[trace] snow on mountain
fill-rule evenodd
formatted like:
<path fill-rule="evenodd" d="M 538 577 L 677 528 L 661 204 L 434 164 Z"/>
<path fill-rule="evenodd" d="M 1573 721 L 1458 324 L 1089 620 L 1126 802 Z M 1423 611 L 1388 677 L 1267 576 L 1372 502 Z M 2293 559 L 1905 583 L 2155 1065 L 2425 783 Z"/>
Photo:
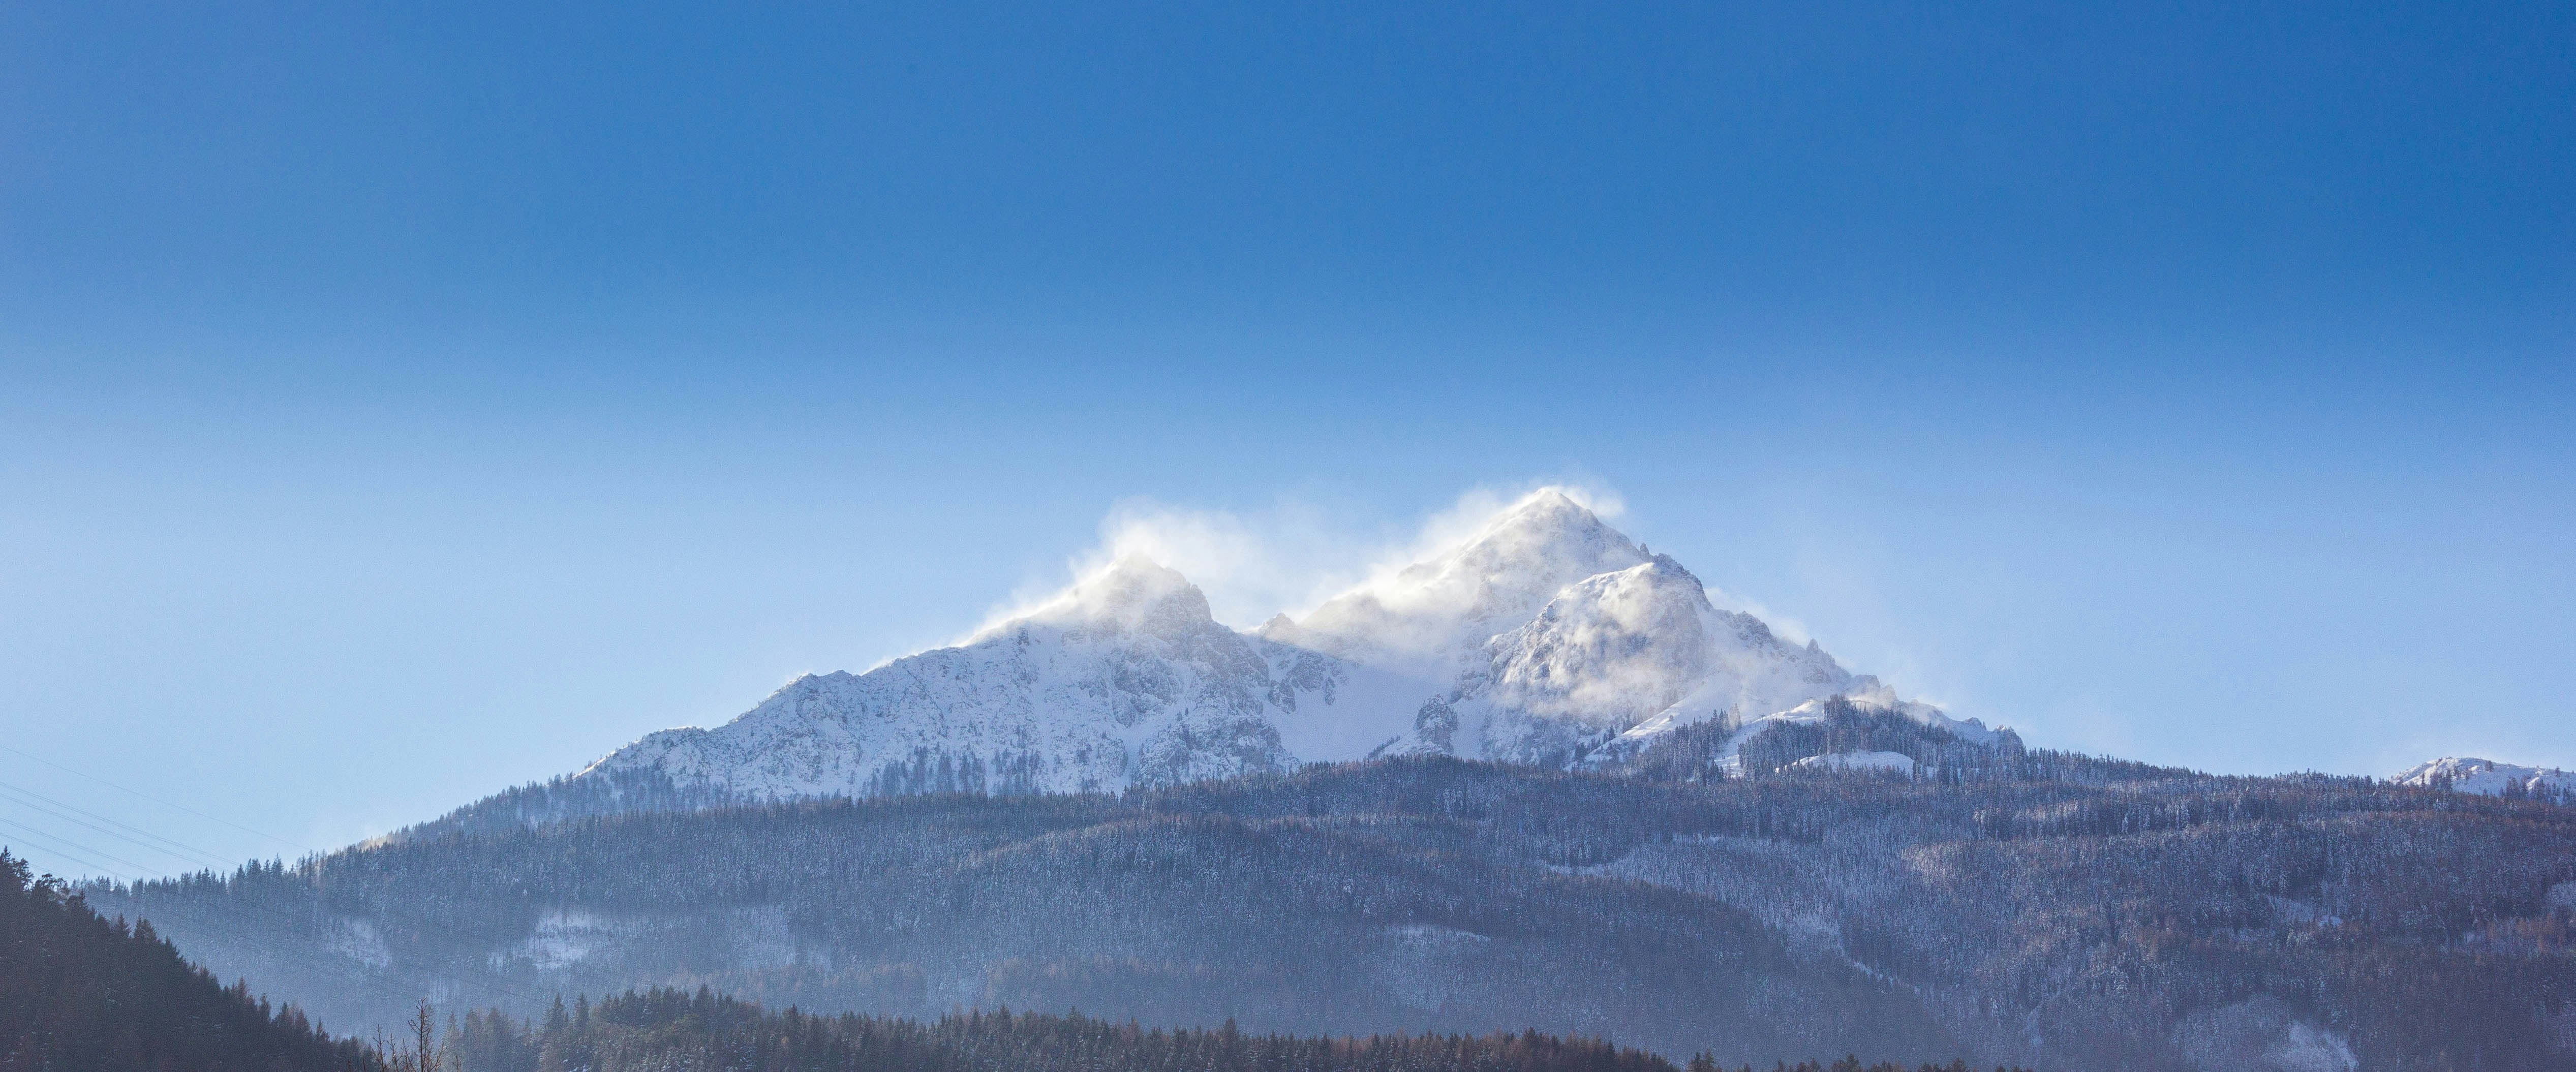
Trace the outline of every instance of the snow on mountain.
<path fill-rule="evenodd" d="M 2018 738 L 2008 730 L 1990 729 L 1977 719 L 1955 720 L 1933 705 L 1897 699 L 1895 692 L 1871 677 L 1862 676 L 1856 680 L 1867 687 L 1843 695 L 1851 711 L 1864 715 L 1896 715 L 1945 732 L 1965 743 L 1992 750 L 2010 738 L 2012 749 L 2019 750 Z M 1732 777 L 1747 774 L 1741 754 L 1746 743 L 1774 727 L 1821 724 L 1831 719 L 1830 698 L 1806 701 L 1790 709 L 1748 719 L 1739 719 L 1718 754 L 1717 765 L 1722 774 Z M 1632 729 L 1586 758 L 1587 765 L 1608 766 L 1636 755 L 1657 736 L 1687 723 L 1665 724 L 1660 717 Z M 1813 767 L 1820 765 L 1798 761 L 1792 766 Z"/>
<path fill-rule="evenodd" d="M 1995 735 L 1978 722 L 1951 720 L 1929 705 L 1903 702 L 1875 677 L 1850 673 L 1814 643 L 1790 645 L 1752 614 L 1716 607 L 1699 579 L 1668 556 L 1650 554 L 1560 490 L 1535 491 L 1503 511 L 1462 544 L 1432 558 L 1334 597 L 1302 621 L 1273 618 L 1262 634 L 1418 676 L 1443 691 L 1417 715 L 1415 732 L 1397 748 L 1554 765 L 1611 766 L 1635 757 L 1664 733 L 1717 717 L 1752 723 L 1837 695 L 1950 730 L 1973 743 L 1991 743 Z"/>
<path fill-rule="evenodd" d="M 1887 751 L 1865 751 L 1811 756 L 1796 761 L 1790 765 L 1797 768 L 1845 771 L 1859 771 L 1900 775 L 1913 775 L 1917 765 L 1912 758 L 1902 753 Z"/>
<path fill-rule="evenodd" d="M 1469 705 L 1485 714 L 1478 750 L 1489 758 L 1560 764 L 1582 758 L 1612 739 L 1644 728 L 1632 743 L 1640 746 L 1656 734 L 1727 713 L 1753 718 L 1828 696 L 1875 690 L 1876 680 L 1850 674 L 1816 646 L 1799 647 L 1780 640 L 1758 618 L 1713 607 L 1698 579 L 1667 556 L 1568 585 L 1526 624 L 1488 640 L 1480 650 L 1484 663 L 1464 675 L 1451 703 Z"/>
<path fill-rule="evenodd" d="M 2576 795 L 2576 773 L 2556 768 L 2536 768 L 2471 757 L 2444 757 L 2415 766 L 2396 775 L 2393 780 L 2398 784 L 2432 788 L 2447 788 L 2455 791 L 2489 796 L 2522 795 Z"/>
<path fill-rule="evenodd" d="M 732 722 L 714 730 L 680 729 L 653 734 L 607 757 L 583 774 L 652 768 L 679 781 L 766 798 L 901 791 L 913 787 L 1038 791 L 1101 790 L 1288 769 L 1305 760 L 1358 758 L 1406 728 L 1419 694 L 1385 675 L 1322 654 L 1235 632 L 1212 619 L 1204 594 L 1177 573 L 1140 558 L 1124 559 L 1029 615 L 990 627 L 961 645 L 902 658 L 863 674 L 836 673 L 799 678 Z"/>
<path fill-rule="evenodd" d="M 656 732 L 575 776 L 655 772 L 683 787 L 761 798 L 953 789 L 1003 791 L 1102 790 L 1290 769 L 1301 763 L 1427 752 L 1553 765 L 1616 766 L 1678 728 L 1721 717 L 1742 726 L 1737 743 L 1764 723 L 1821 719 L 1819 701 L 1840 695 L 1869 710 L 1892 711 L 1983 744 L 1993 737 L 1981 724 L 1953 721 L 1927 705 L 1903 702 L 1876 678 L 1850 673 L 1815 644 L 1789 644 L 1753 615 L 1716 606 L 1699 580 L 1670 557 L 1648 553 L 1560 489 L 1541 489 L 1510 505 L 1453 547 L 1333 597 L 1300 621 L 1281 616 L 1246 634 L 1214 621 L 1203 593 L 1178 573 L 1140 557 L 1123 558 L 1033 612 L 985 629 L 961 644 L 908 656 L 865 673 L 803 676 L 724 727 Z"/>
<path fill-rule="evenodd" d="M 1448 682 L 1477 663 L 1476 653 L 1488 639 L 1526 623 L 1571 583 L 1646 563 L 1646 552 L 1558 488 L 1533 491 L 1492 518 L 1464 542 L 1395 573 L 1363 583 L 1328 600 L 1299 622 L 1277 617 L 1255 630 L 1261 635 L 1433 681 Z"/>
<path fill-rule="evenodd" d="M 1454 547 L 1329 599 L 1301 621 L 1273 618 L 1260 634 L 1416 677 L 1434 694 L 1397 750 L 1562 763 L 1680 699 L 1711 672 L 1706 599 L 1696 579 L 1667 557 L 1653 556 L 1559 489 L 1546 487 L 1511 504 Z"/>

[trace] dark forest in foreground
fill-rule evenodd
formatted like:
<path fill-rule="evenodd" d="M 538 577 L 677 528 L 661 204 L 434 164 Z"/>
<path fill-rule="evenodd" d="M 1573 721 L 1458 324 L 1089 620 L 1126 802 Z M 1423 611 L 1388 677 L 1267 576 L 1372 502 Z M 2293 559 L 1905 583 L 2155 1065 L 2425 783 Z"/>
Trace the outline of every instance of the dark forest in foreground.
<path fill-rule="evenodd" d="M 294 1008 L 274 1008 L 239 985 L 227 988 L 204 970 L 191 966 L 146 923 L 104 919 L 57 881 L 32 878 L 27 863 L 0 850 L 0 1072 L 129 1072 L 322 1072 L 375 1066 L 369 1049 L 326 1036 Z"/>
<path fill-rule="evenodd" d="M 702 990 L 694 994 L 675 990 L 628 992 L 592 1006 L 584 999 L 567 1008 L 560 1000 L 538 1021 L 517 1020 L 497 1010 L 477 1011 L 449 1023 L 443 1053 L 455 1072 L 655 1072 L 670 1069 L 725 1069 L 731 1072 L 1680 1072 L 1672 1061 L 1600 1040 L 1549 1036 L 1532 1031 L 1474 1036 L 1378 1036 L 1362 1038 L 1306 1038 L 1241 1032 L 1231 1024 L 1212 1029 L 1151 1029 L 1074 1015 L 997 1012 L 954 1013 L 928 1022 L 854 1015 L 812 1016 L 793 1009 L 773 1013 Z M 1847 1061 L 1793 1065 L 1796 1072 L 1906 1072 L 1901 1066 Z M 1688 1072 L 1722 1072 L 1705 1055 L 1688 1063 Z M 1945 1066 L 1922 1065 L 1919 1072 L 1969 1072 L 1964 1061 Z"/>

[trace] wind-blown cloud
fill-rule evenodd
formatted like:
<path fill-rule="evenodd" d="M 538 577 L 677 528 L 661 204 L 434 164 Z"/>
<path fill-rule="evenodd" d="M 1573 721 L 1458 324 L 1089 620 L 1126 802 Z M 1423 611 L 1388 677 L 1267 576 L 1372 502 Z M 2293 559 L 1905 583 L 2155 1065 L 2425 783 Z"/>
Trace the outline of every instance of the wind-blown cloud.
<path fill-rule="evenodd" d="M 1412 526 L 1391 527 L 1295 497 L 1284 498 L 1264 510 L 1245 512 L 1189 507 L 1141 497 L 1117 502 L 1101 521 L 1099 541 L 1067 561 L 1068 577 L 1025 589 L 987 616 L 977 632 L 1045 606 L 1123 558 L 1137 554 L 1180 572 L 1206 594 L 1217 620 L 1244 629 L 1282 612 L 1295 617 L 1354 585 L 1384 577 L 1460 543 L 1504 509 L 1539 487 L 1556 487 L 1606 519 L 1623 512 L 1621 499 L 1609 489 L 1533 481 L 1517 488 L 1477 487 Z"/>

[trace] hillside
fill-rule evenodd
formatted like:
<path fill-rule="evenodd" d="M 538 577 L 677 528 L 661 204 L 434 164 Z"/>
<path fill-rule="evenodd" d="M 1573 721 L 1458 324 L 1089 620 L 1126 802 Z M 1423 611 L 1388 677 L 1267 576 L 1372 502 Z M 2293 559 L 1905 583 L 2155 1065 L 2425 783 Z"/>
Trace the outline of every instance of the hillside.
<path fill-rule="evenodd" d="M 378 1067 L 371 1053 L 354 1043 L 331 1039 L 293 1006 L 274 1008 L 239 984 L 227 989 L 206 971 L 190 965 L 146 923 L 104 919 L 57 881 L 32 879 L 26 863 L 0 850 L 0 1070 L 153 1070 L 165 1072 L 337 1072 Z"/>
<path fill-rule="evenodd" d="M 1424 757 L 1102 796 L 939 796 L 623 815 L 406 840 L 280 868 L 98 893 L 101 903 L 153 917 L 209 962 L 352 1020 L 397 1017 L 350 984 L 365 980 L 533 1013 L 542 993 L 704 985 L 776 1006 L 929 1016 L 957 1007 L 1071 1009 L 1151 1023 L 1334 1035 L 1540 1028 L 1742 1064 L 1843 1052 L 1908 1061 L 1951 1054 L 2061 1069 L 2576 1068 L 2576 811 L 2550 805 L 2321 778 L 2221 779 L 2033 752 L 1979 780 L 1946 782 L 1800 767 L 1746 778 L 1604 776 Z M 1886 723 L 1848 720 L 1828 732 L 1861 734 Z"/>
<path fill-rule="evenodd" d="M 1678 1072 L 1672 1061 L 1590 1038 L 1563 1039 L 1531 1031 L 1474 1036 L 1386 1036 L 1328 1039 L 1245 1033 L 1230 1024 L 1211 1030 L 1160 1030 L 1072 1015 L 1003 1012 L 950 1014 L 927 1023 L 888 1018 L 765 1012 L 757 1006 L 699 991 L 657 990 L 616 995 L 596 1005 L 556 1003 L 540 1021 L 530 1022 L 493 1010 L 470 1013 L 445 1036 L 457 1072 L 538 1072 L 551 1068 L 582 1068 L 597 1072 L 656 1072 L 676 1068 L 723 1068 L 737 1072 L 1317 1072 Z M 1898 1066 L 1847 1061 L 1828 1066 L 1802 1062 L 1793 1072 L 1906 1072 Z M 1689 1065 L 1691 1072 L 1723 1072 L 1704 1056 Z M 1945 1067 L 1921 1066 L 1920 1072 L 1967 1072 L 1964 1063 Z"/>

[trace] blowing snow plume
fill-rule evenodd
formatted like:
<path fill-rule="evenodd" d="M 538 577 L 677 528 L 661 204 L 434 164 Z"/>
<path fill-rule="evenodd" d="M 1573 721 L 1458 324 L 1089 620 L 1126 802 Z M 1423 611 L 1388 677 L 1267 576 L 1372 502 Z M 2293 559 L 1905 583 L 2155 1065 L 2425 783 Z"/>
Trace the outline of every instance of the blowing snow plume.
<path fill-rule="evenodd" d="M 1996 734 L 1899 697 L 1875 678 L 1849 672 L 1818 646 L 1782 640 L 1757 616 L 1715 606 L 1699 579 L 1671 557 L 1651 554 L 1605 520 L 1616 498 L 1547 485 L 1510 498 L 1475 493 L 1427 524 L 1396 554 L 1323 523 L 1323 513 L 1286 507 L 1253 517 L 1129 502 L 1109 515 L 1100 546 L 1074 561 L 1075 583 L 997 615 L 968 638 L 864 671 L 802 676 L 724 726 L 663 731 L 624 747 L 568 779 L 534 815 L 567 814 L 634 800 L 750 801 L 951 791 L 1011 793 L 1109 791 L 1399 754 L 1435 754 L 1559 767 L 1621 768 L 1666 741 L 1693 740 L 1708 770 L 1740 770 L 1743 744 L 1774 727 L 1816 724 L 1858 710 L 1901 720 L 1941 739 L 1993 746 Z M 1293 598 L 1313 608 L 1242 630 L 1230 625 Z"/>

